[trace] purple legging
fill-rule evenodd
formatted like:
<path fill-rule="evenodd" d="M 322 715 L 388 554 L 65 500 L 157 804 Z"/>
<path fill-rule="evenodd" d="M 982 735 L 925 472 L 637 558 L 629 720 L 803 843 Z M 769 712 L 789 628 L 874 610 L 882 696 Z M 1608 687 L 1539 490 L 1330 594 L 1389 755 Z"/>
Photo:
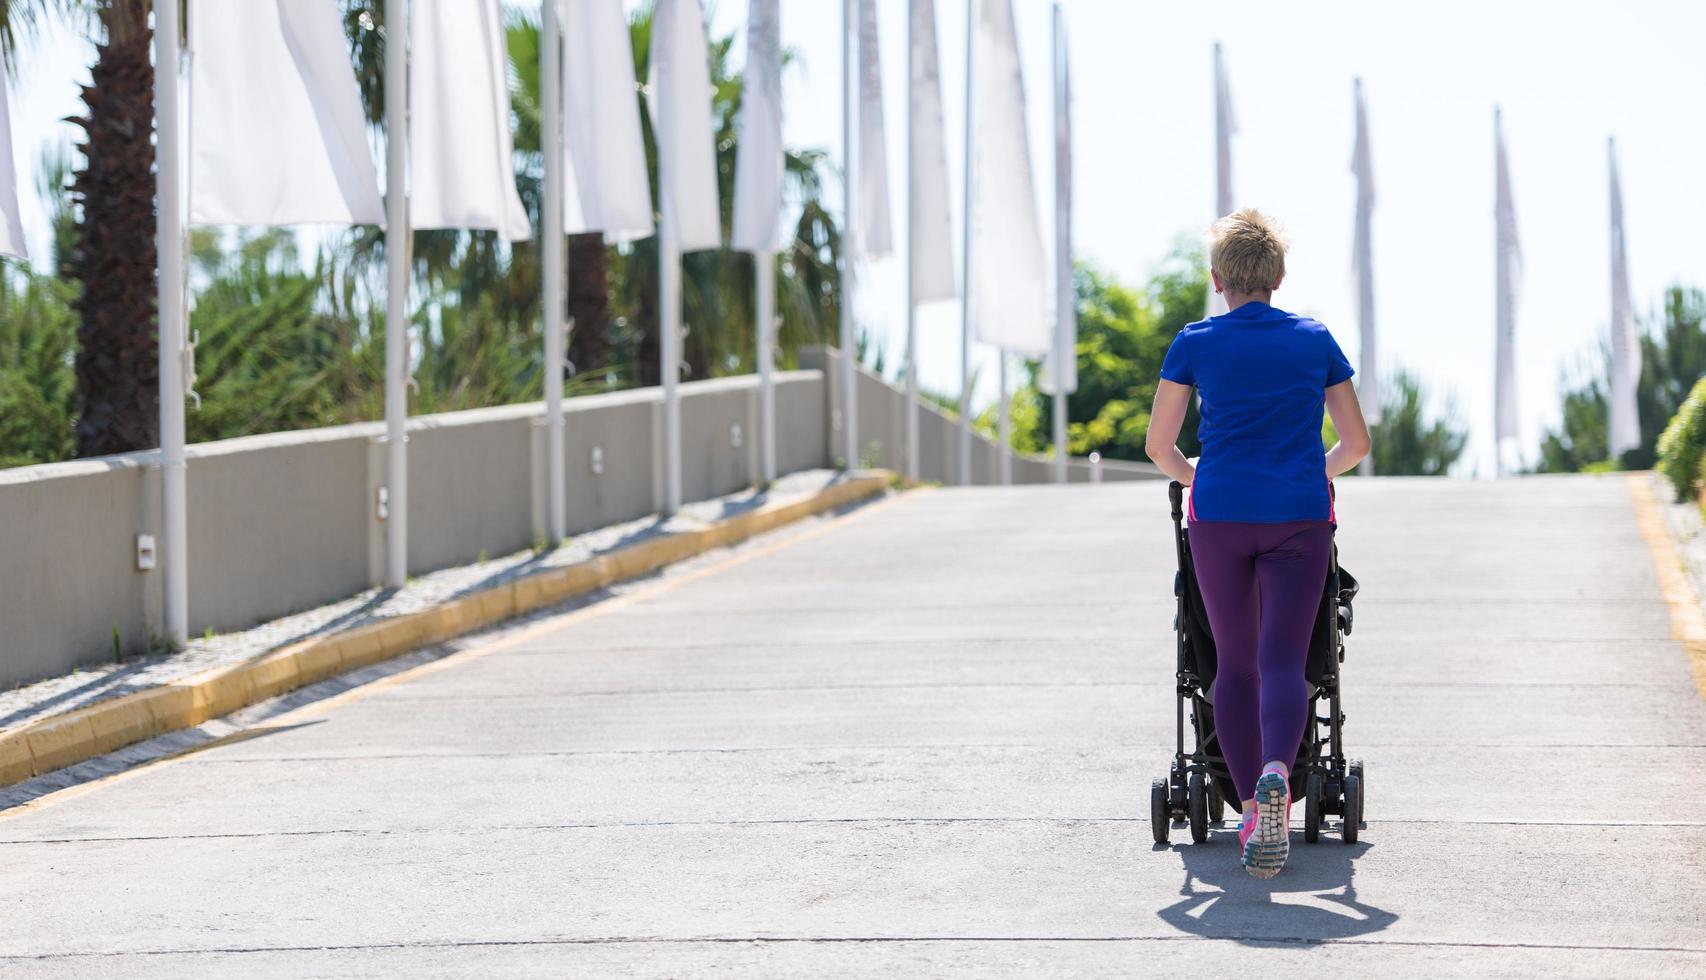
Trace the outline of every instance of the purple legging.
<path fill-rule="evenodd" d="M 1267 761 L 1279 760 L 1291 767 L 1301 741 L 1308 708 L 1307 655 L 1332 545 L 1333 525 L 1326 521 L 1259 523 L 1209 521 L 1192 523 L 1188 537 L 1218 656 L 1218 671 L 1214 686 L 1214 714 L 1220 745 L 1241 801 L 1251 799 L 1261 770 Z"/>

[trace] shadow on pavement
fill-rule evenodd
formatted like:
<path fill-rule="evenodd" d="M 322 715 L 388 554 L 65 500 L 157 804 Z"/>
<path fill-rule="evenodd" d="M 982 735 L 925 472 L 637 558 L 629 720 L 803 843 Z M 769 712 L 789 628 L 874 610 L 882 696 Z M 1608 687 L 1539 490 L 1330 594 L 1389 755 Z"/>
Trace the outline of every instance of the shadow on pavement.
<path fill-rule="evenodd" d="M 1240 864 L 1235 830 L 1229 829 L 1213 831 L 1207 844 L 1177 843 L 1157 851 L 1171 850 L 1178 855 L 1185 873 L 1179 901 L 1158 911 L 1159 917 L 1185 934 L 1251 943 L 1328 941 L 1366 935 L 1386 929 L 1398 919 L 1398 914 L 1359 901 L 1355 885 L 1355 862 L 1372 847 L 1367 841 L 1348 846 L 1324 831 L 1320 844 L 1305 844 L 1301 832 L 1293 831 L 1290 857 L 1284 870 L 1273 879 L 1261 880 L 1250 876 Z"/>

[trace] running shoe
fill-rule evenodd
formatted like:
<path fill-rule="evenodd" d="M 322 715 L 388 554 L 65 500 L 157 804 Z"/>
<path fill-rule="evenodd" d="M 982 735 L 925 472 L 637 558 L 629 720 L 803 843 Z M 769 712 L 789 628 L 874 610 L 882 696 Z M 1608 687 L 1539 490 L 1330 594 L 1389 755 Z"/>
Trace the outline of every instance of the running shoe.
<path fill-rule="evenodd" d="M 1277 875 L 1284 865 L 1289 852 L 1289 788 L 1283 774 L 1270 770 L 1263 773 L 1256 784 L 1255 818 L 1248 832 L 1241 828 L 1242 862 L 1252 876 L 1265 879 Z"/>

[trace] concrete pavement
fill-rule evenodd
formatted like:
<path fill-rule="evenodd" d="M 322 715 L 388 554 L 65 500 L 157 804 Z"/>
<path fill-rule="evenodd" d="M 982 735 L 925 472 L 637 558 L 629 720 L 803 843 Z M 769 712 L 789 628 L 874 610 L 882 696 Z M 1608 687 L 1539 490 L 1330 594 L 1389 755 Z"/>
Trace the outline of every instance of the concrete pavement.
<path fill-rule="evenodd" d="M 0 817 L 0 977 L 752 975 L 1139 975 L 1266 966 L 1425 975 L 1582 976 L 1706 973 L 1706 710 L 1677 643 L 1621 476 L 1484 482 L 1344 480 L 1340 500 L 1342 560 L 1365 583 L 1346 669 L 1347 743 L 1369 766 L 1368 824 L 1358 845 L 1295 843 L 1291 866 L 1270 883 L 1243 874 L 1229 828 L 1202 845 L 1153 846 L 1147 824 L 1147 781 L 1164 770 L 1172 741 L 1171 548 L 1163 485 L 927 491 L 905 496 L 610 607 L 552 624 L 501 650 L 453 659 L 262 736 L 199 753 Z"/>

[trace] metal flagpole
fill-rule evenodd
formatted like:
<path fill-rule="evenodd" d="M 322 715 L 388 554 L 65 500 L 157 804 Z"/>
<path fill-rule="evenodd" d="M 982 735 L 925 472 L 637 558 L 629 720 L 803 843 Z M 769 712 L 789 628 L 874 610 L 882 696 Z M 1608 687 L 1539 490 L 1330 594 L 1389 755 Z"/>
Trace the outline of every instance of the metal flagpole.
<path fill-rule="evenodd" d="M 906 115 L 907 149 L 906 209 L 908 226 L 907 261 L 905 271 L 906 325 L 905 384 L 906 388 L 905 461 L 905 475 L 909 480 L 918 481 L 920 473 L 917 348 L 917 315 L 914 295 L 915 279 L 914 268 L 918 237 L 915 215 L 916 197 L 914 130 L 917 100 L 909 93 Z M 909 1 L 905 46 L 909 56 L 909 63 L 915 63 L 913 53 L 916 42 L 916 15 L 910 10 L 913 4 Z"/>
<path fill-rule="evenodd" d="M 407 377 L 410 352 L 408 320 L 408 270 L 409 230 L 405 176 L 407 164 L 407 0 L 385 0 L 387 35 L 385 66 L 387 141 L 387 218 L 386 241 L 388 282 L 386 328 L 386 368 L 385 393 L 387 461 L 386 514 L 387 534 L 387 584 L 395 589 L 407 584 Z"/>
<path fill-rule="evenodd" d="M 841 409 L 845 468 L 857 468 L 859 459 L 857 423 L 856 371 L 857 349 L 855 289 L 856 285 L 854 266 L 857 252 L 857 187 L 855 179 L 857 149 L 854 117 L 856 59 L 854 47 L 858 33 L 856 0 L 843 0 L 843 100 L 844 202 L 845 212 L 842 244 L 840 332 L 842 403 Z"/>
<path fill-rule="evenodd" d="M 1502 110 L 1496 106 L 1494 111 L 1495 149 L 1495 286 L 1496 290 L 1495 399 L 1495 436 L 1496 472 L 1501 477 L 1509 474 L 1521 462 L 1515 446 L 1518 432 L 1514 338 L 1520 258 L 1508 165 L 1502 129 Z"/>
<path fill-rule="evenodd" d="M 1371 425 L 1380 422 L 1382 395 L 1379 387 L 1372 263 L 1372 211 L 1375 203 L 1372 179 L 1371 149 L 1361 77 L 1353 80 L 1355 131 L 1352 167 L 1357 183 L 1356 214 L 1353 244 L 1353 262 L 1357 292 L 1361 379 L 1358 392 L 1365 398 L 1364 415 Z M 1364 476 L 1376 475 L 1373 453 L 1363 459 L 1357 471 Z"/>
<path fill-rule="evenodd" d="M 541 40 L 542 137 L 544 145 L 544 184 L 541 225 L 541 259 L 543 267 L 544 393 L 547 449 L 548 521 L 549 542 L 555 546 L 566 538 L 566 453 L 562 399 L 564 370 L 566 270 L 564 259 L 564 213 L 563 78 L 561 70 L 561 31 L 556 0 L 543 0 Z"/>
<path fill-rule="evenodd" d="M 1055 482 L 1059 484 L 1068 483 L 1067 412 L 1067 395 L 1061 388 L 1057 387 L 1053 396 L 1053 439 L 1056 448 L 1055 457 Z M 1057 376 L 1064 373 L 1064 369 L 1059 369 Z M 1076 356 L 1074 352 L 1067 356 Z"/>
<path fill-rule="evenodd" d="M 757 329 L 757 354 L 760 383 L 760 419 L 761 461 L 763 480 L 767 484 L 777 479 L 774 374 L 774 342 L 776 326 L 775 300 L 776 296 L 776 252 L 761 251 L 754 254 L 756 293 Z"/>
<path fill-rule="evenodd" d="M 1010 485 L 1012 481 L 1011 428 L 1008 370 L 1009 364 L 1009 352 L 1002 348 L 998 353 L 998 379 L 999 393 L 998 416 L 998 430 L 999 444 L 997 449 L 999 481 L 1001 485 Z"/>
<path fill-rule="evenodd" d="M 755 353 L 759 398 L 756 445 L 759 455 L 759 482 L 766 486 L 778 478 L 775 437 L 774 343 L 777 326 L 776 307 L 777 227 L 783 205 L 784 154 L 781 143 L 780 0 L 751 0 L 747 25 L 746 87 L 738 122 L 740 142 L 734 177 L 734 198 L 730 248 L 751 252 L 754 271 Z"/>
<path fill-rule="evenodd" d="M 682 359 L 681 348 L 681 255 L 677 230 L 670 155 L 660 143 L 659 161 L 660 221 L 658 243 L 661 304 L 660 367 L 664 417 L 665 515 L 674 515 L 682 503 L 680 407 L 678 387 Z"/>
<path fill-rule="evenodd" d="M 1071 153 L 1069 123 L 1068 83 L 1062 6 L 1057 0 L 1052 7 L 1056 141 L 1056 213 L 1055 217 L 1056 297 L 1056 322 L 1052 363 L 1053 379 L 1053 440 L 1055 447 L 1055 480 L 1059 485 L 1067 482 L 1068 449 L 1067 444 L 1067 383 L 1075 356 L 1074 331 L 1068 329 L 1074 311 L 1070 221 Z"/>
<path fill-rule="evenodd" d="M 1609 178 L 1611 241 L 1611 291 L 1612 301 L 1611 334 L 1612 365 L 1609 388 L 1610 417 L 1608 450 L 1610 459 L 1617 460 L 1626 452 L 1641 446 L 1637 392 L 1641 371 L 1642 351 L 1631 305 L 1623 204 L 1620 175 L 1614 138 L 1607 137 L 1607 157 Z"/>
<path fill-rule="evenodd" d="M 1216 187 L 1215 220 L 1225 216 L 1235 208 L 1232 183 L 1231 137 L 1236 131 L 1236 123 L 1233 117 L 1228 81 L 1226 77 L 1221 45 L 1217 40 L 1213 46 L 1216 145 Z M 1223 294 L 1214 291 L 1211 281 L 1207 299 L 1206 315 L 1213 316 L 1227 312 L 1226 300 Z"/>
<path fill-rule="evenodd" d="M 681 260 L 674 188 L 676 161 L 673 150 L 678 140 L 663 138 L 677 122 L 673 118 L 653 119 L 658 141 L 658 182 L 659 204 L 658 251 L 660 304 L 659 379 L 662 390 L 664 474 L 665 492 L 664 515 L 674 515 L 682 505 L 681 442 L 678 387 L 681 367 Z M 681 107 L 660 95 L 656 105 L 660 115 Z M 659 70 L 655 62 L 652 69 L 655 74 Z M 692 29 L 677 24 L 676 29 Z"/>
<path fill-rule="evenodd" d="M 163 567 L 164 623 L 168 643 L 176 649 L 188 643 L 187 513 L 187 466 L 185 458 L 184 356 L 185 352 L 185 284 L 180 139 L 179 59 L 181 30 L 177 3 L 163 3 L 156 7 L 156 57 L 155 96 L 159 127 L 157 185 L 159 208 L 157 219 L 158 287 L 158 360 L 159 416 L 162 463 L 162 546 L 159 561 Z"/>
<path fill-rule="evenodd" d="M 965 119 L 963 173 L 962 315 L 961 390 L 959 412 L 958 484 L 964 486 L 971 484 L 971 371 L 973 260 L 972 252 L 973 148 L 974 73 L 973 68 L 977 16 L 981 0 L 967 0 Z"/>

